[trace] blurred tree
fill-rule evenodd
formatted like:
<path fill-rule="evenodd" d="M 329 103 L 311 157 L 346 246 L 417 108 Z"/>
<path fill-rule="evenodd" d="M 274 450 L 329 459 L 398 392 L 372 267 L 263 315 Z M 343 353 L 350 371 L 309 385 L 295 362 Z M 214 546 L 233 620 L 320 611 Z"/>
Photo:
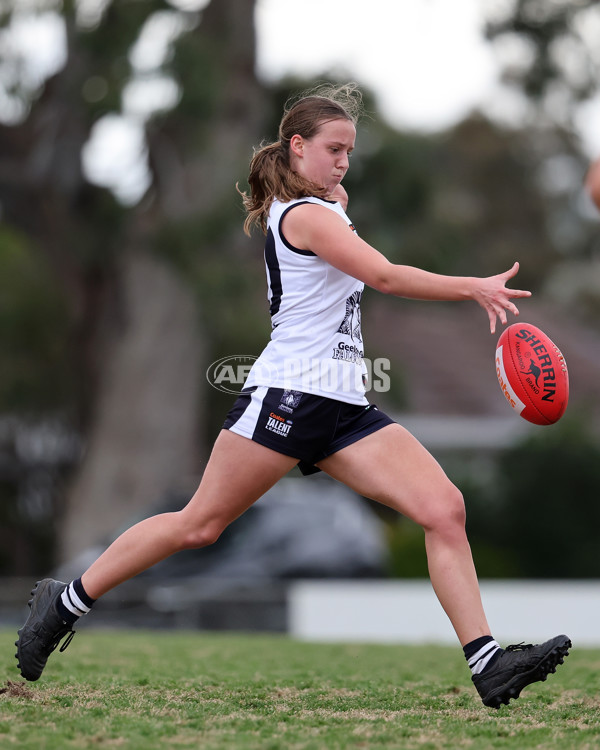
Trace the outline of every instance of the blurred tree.
<path fill-rule="evenodd" d="M 531 174 L 545 194 L 545 220 L 555 245 L 564 258 L 547 277 L 546 289 L 555 302 L 597 327 L 600 302 L 597 259 L 600 248 L 597 229 L 598 215 L 582 188 L 589 163 L 589 154 L 585 154 L 586 145 L 578 134 L 589 112 L 594 110 L 600 90 L 600 58 L 598 40 L 600 33 L 600 5 L 594 0 L 553 0 L 547 3 L 536 0 L 518 0 L 513 3 L 490 3 L 487 36 L 493 42 L 503 69 L 504 93 L 498 97 L 497 114 L 503 117 L 502 107 L 508 112 L 520 112 L 519 120 L 529 132 L 527 160 Z"/>
<path fill-rule="evenodd" d="M 13 410 L 29 411 L 34 410 L 47 411 L 65 403 L 76 386 L 76 379 L 68 366 L 68 343 L 69 316 L 67 307 L 55 284 L 46 259 L 37 255 L 32 249 L 27 237 L 9 226 L 2 226 L 0 231 L 0 346 L 2 353 L 2 365 L 0 381 L 0 404 L 10 404 Z"/>
<path fill-rule="evenodd" d="M 162 0 L 97 4 L 40 2 L 23 9 L 19 3 L 4 3 L 1 16 L 5 40 L 14 39 L 17 25 L 51 17 L 64 31 L 64 62 L 48 81 L 28 72 L 27 61 L 16 44 L 10 44 L 0 74 L 3 100 L 12 116 L 0 129 L 0 201 L 7 230 L 2 237 L 3 281 L 19 279 L 22 268 L 32 267 L 30 286 L 43 284 L 48 293 L 15 301 L 6 316 L 0 309 L 2 344 L 11 338 L 44 366 L 3 374 L 0 409 L 12 412 L 20 406 L 48 408 L 65 413 L 86 436 L 86 456 L 72 483 L 63 517 L 59 515 L 62 556 L 71 555 L 102 538 L 127 518 L 145 508 L 197 468 L 204 435 L 199 431 L 201 366 L 211 348 L 211 334 L 195 303 L 210 307 L 211 297 L 239 284 L 244 268 L 232 261 L 240 254 L 242 217 L 234 184 L 244 173 L 250 147 L 262 116 L 261 91 L 254 74 L 253 2 L 225 0 L 208 4 L 202 13 L 180 11 Z M 81 164 L 99 126 L 111 117 L 123 120 L 140 132 L 139 153 L 126 155 L 142 172 L 137 190 L 116 201 L 111 193 L 91 184 Z M 166 105 L 149 105 L 158 85 L 166 81 L 177 95 Z M 135 64 L 141 45 L 155 52 L 163 30 L 163 57 Z M 216 266 L 216 258 L 229 252 L 231 263 Z M 69 343 L 68 351 L 57 351 L 56 341 Z M 137 94 L 137 110 L 132 117 L 130 101 Z M 43 355 L 52 344 L 54 358 Z M 22 403 L 14 396 L 20 387 Z"/>
<path fill-rule="evenodd" d="M 600 559 L 598 555 L 598 528 L 600 524 L 600 507 L 597 500 L 597 492 L 600 481 L 600 447 L 586 420 L 573 416 L 539 433 L 503 455 L 498 465 L 497 501 L 490 506 L 497 508 L 493 514 L 495 523 L 488 523 L 488 536 L 520 572 L 523 577 L 544 578 L 597 578 L 600 574 Z"/>
<path fill-rule="evenodd" d="M 538 0 L 518 0 L 513 3 L 496 3 L 489 8 L 490 17 L 487 26 L 487 37 L 495 42 L 504 64 L 504 82 L 524 94 L 524 103 L 537 118 L 542 112 L 553 122 L 568 128 L 572 126 L 578 103 L 589 100 L 598 93 L 600 86 L 600 59 L 597 42 L 600 25 L 600 9 L 596 0 L 553 0 L 549 3 Z"/>

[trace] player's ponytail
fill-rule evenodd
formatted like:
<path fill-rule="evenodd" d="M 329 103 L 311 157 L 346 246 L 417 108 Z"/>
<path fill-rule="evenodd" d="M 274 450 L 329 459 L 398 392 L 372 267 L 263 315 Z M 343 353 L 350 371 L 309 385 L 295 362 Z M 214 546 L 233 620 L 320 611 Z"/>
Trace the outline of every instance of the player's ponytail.
<path fill-rule="evenodd" d="M 289 144 L 280 140 L 274 143 L 263 145 L 256 151 L 251 161 L 248 182 L 250 189 L 249 195 L 238 190 L 242 196 L 247 215 L 244 225 L 244 230 L 248 235 L 253 225 L 258 225 L 266 234 L 267 219 L 272 201 L 276 197 L 285 202 L 307 195 L 314 195 L 326 197 L 328 190 L 307 180 L 296 172 L 290 169 L 289 158 Z"/>

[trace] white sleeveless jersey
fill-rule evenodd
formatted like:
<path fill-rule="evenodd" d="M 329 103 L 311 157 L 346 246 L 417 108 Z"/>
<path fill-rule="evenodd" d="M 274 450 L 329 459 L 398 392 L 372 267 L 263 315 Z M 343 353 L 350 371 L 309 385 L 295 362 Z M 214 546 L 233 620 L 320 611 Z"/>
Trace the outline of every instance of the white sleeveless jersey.
<path fill-rule="evenodd" d="M 348 225 L 348 231 L 356 231 L 340 204 L 313 197 L 306 197 L 285 203 L 275 200 L 269 213 L 265 257 L 271 318 L 273 329 L 270 342 L 252 367 L 244 387 L 263 385 L 314 394 L 358 405 L 368 405 L 365 395 L 366 369 L 363 361 L 364 351 L 361 329 L 360 303 L 364 284 L 332 266 L 311 251 L 298 249 L 291 245 L 280 229 L 285 214 L 295 206 L 307 202 L 323 206 L 341 216 Z"/>

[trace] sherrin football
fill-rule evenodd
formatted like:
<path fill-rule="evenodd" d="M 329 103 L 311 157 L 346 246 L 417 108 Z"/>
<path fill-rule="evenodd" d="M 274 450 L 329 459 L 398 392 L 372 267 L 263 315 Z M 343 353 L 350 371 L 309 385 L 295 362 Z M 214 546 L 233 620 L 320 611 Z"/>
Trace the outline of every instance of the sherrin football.
<path fill-rule="evenodd" d="M 556 423 L 563 415 L 567 406 L 569 394 L 569 383 L 566 361 L 559 349 L 547 335 L 535 326 L 525 323 L 515 323 L 504 329 L 498 341 L 495 358 L 497 376 L 502 392 L 510 405 L 522 418 L 536 425 L 548 425 Z"/>

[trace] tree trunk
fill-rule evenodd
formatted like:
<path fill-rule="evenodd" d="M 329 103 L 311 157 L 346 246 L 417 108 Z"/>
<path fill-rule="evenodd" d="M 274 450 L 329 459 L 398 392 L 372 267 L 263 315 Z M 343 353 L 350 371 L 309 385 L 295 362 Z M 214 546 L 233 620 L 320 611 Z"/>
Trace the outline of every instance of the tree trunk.
<path fill-rule="evenodd" d="M 199 472 L 198 426 L 202 417 L 200 401 L 206 336 L 201 342 L 197 304 L 178 273 L 145 253 L 131 253 L 123 266 L 124 326 L 108 349 L 98 378 L 99 388 L 84 461 L 70 491 L 65 522 L 61 534 L 61 556 L 63 561 L 103 539 L 137 515 L 148 515 L 156 503 L 177 488 L 190 488 L 186 478 Z M 248 155 L 262 114 L 260 85 L 254 76 L 254 3 L 244 0 L 221 0 L 208 4 L 192 37 L 197 50 L 211 49 L 218 38 L 219 58 L 202 74 L 223 76 L 229 85 L 218 87 L 217 105 L 208 116 L 194 121 L 173 111 L 158 128 L 149 128 L 150 159 L 155 173 L 154 202 L 150 212 L 138 209 L 137 237 L 154 233 L 161 224 L 210 216 L 222 200 L 231 200 L 242 154 Z M 209 136 L 200 149 L 192 133 L 201 125 Z M 236 244 L 236 238 L 224 239 L 228 247 Z M 210 250 L 199 246 L 199 254 Z M 184 83 L 194 87 L 195 79 Z"/>
<path fill-rule="evenodd" d="M 191 291 L 187 289 L 181 276 L 164 263 L 147 254 L 132 252 L 125 257 L 122 269 L 122 320 L 120 329 L 106 348 L 98 379 L 99 387 L 84 459 L 70 491 L 61 537 L 60 557 L 65 561 L 88 547 L 108 539 L 119 527 L 137 516 L 148 515 L 152 506 L 172 491 L 186 484 L 185 480 L 199 470 L 196 434 L 199 415 L 199 385 L 202 368 L 201 343 L 197 323 L 197 307 Z"/>

